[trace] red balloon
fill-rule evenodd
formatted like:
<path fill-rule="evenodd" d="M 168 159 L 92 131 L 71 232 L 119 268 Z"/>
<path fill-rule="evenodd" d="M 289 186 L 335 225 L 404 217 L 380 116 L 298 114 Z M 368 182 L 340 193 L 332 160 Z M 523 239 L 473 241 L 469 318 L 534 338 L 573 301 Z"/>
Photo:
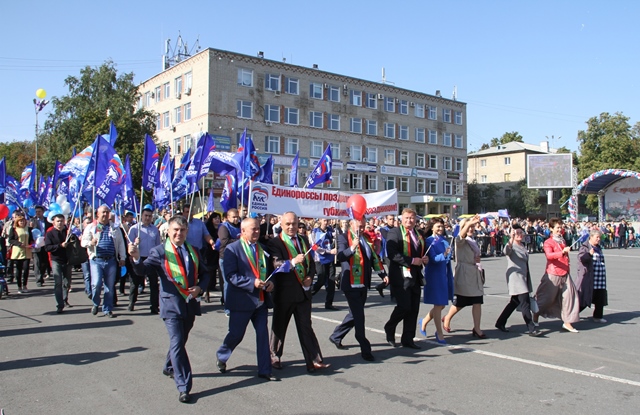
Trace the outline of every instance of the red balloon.
<path fill-rule="evenodd" d="M 367 203 L 363 196 L 357 194 L 349 197 L 347 201 L 347 208 L 351 208 L 354 218 L 359 220 L 363 218 L 367 208 Z"/>
<path fill-rule="evenodd" d="M 0 204 L 0 220 L 3 220 L 7 218 L 9 214 L 9 210 L 7 206 L 4 204 Z"/>

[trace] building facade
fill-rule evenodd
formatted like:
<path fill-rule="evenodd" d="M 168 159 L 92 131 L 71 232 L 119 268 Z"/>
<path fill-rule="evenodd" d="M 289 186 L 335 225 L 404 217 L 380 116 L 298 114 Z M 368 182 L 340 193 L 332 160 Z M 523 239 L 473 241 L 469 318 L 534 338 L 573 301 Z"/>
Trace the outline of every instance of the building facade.
<path fill-rule="evenodd" d="M 459 214 L 466 207 L 466 104 L 455 100 L 399 88 L 387 84 L 372 82 L 306 67 L 265 59 L 261 53 L 256 57 L 214 49 L 206 49 L 139 84 L 140 105 L 157 113 L 156 138 L 160 145 L 169 146 L 173 156 L 179 156 L 189 148 L 194 148 L 199 136 L 206 131 L 214 137 L 218 150 L 235 152 L 241 132 L 246 128 L 258 151 L 261 164 L 271 155 L 274 159 L 274 183 L 287 185 L 293 157 L 299 152 L 299 182 L 301 186 L 329 144 L 333 150 L 333 181 L 326 188 L 358 193 L 371 192 L 397 188 L 400 207 L 411 206 L 420 214 L 437 213 L 452 213 L 455 205 Z M 222 181 L 216 178 L 211 185 L 220 189 Z"/>

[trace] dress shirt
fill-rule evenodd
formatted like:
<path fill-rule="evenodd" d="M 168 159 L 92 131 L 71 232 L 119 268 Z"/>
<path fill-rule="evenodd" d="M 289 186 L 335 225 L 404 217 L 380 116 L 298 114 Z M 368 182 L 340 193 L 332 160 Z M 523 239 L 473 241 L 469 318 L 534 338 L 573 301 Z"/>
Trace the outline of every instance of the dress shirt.
<path fill-rule="evenodd" d="M 138 226 L 132 226 L 129 232 L 129 239 L 133 242 L 139 235 L 140 241 L 138 248 L 141 257 L 148 257 L 150 249 L 156 246 L 161 244 L 160 231 L 156 227 L 151 225 L 147 226 L 141 224 L 139 234 L 138 233 Z"/>
<path fill-rule="evenodd" d="M 205 237 L 210 235 L 206 227 L 205 223 L 198 219 L 191 219 L 189 222 L 189 226 L 186 241 L 193 247 L 198 250 L 202 249 L 206 240 Z"/>

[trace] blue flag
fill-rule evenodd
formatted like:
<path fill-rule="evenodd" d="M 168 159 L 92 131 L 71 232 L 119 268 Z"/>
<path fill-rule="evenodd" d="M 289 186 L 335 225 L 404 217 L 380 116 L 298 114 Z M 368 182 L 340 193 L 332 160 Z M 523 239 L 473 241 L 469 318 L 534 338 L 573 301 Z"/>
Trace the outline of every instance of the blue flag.
<path fill-rule="evenodd" d="M 256 178 L 256 181 L 259 182 L 269 184 L 273 184 L 273 175 L 274 163 L 273 156 L 270 156 L 269 158 L 261 168 L 260 172 Z"/>
<path fill-rule="evenodd" d="M 23 205 L 22 201 L 22 197 L 20 196 L 19 189 L 20 185 L 18 181 L 10 175 L 5 175 L 5 200 L 6 204 L 12 204 L 17 207 L 21 207 Z"/>
<path fill-rule="evenodd" d="M 211 170 L 211 166 L 214 158 L 214 154 L 216 147 L 215 141 L 213 139 L 207 132 L 202 139 L 202 147 L 201 156 L 197 166 L 198 170 L 197 180 L 203 177 Z"/>
<path fill-rule="evenodd" d="M 213 188 L 211 188 L 209 194 L 209 196 L 207 206 L 207 212 L 212 212 L 215 210 L 214 201 L 214 195 Z"/>
<path fill-rule="evenodd" d="M 116 138 L 117 140 L 118 134 L 115 125 L 112 120 L 110 123 L 109 133 L 107 134 L 102 135 L 103 138 L 113 146 L 115 146 Z"/>
<path fill-rule="evenodd" d="M 158 178 L 158 186 L 155 187 L 154 192 L 154 203 L 156 208 L 162 208 L 170 204 L 170 197 L 172 177 L 172 163 L 169 149 L 167 149 L 159 169 Z"/>
<path fill-rule="evenodd" d="M 142 186 L 144 190 L 149 191 L 153 190 L 158 183 L 157 179 L 158 171 L 159 153 L 156 145 L 152 138 L 148 135 L 145 135 L 145 139 L 142 169 Z"/>
<path fill-rule="evenodd" d="M 127 210 L 139 212 L 138 205 L 135 193 L 133 189 L 132 178 L 130 168 L 130 164 L 129 155 L 127 154 L 124 165 L 124 178 L 123 185 L 121 189 L 122 207 Z"/>
<path fill-rule="evenodd" d="M 6 184 L 6 157 L 2 157 L 2 159 L 0 159 L 0 194 L 2 194 L 5 192 Z"/>
<path fill-rule="evenodd" d="M 304 188 L 312 188 L 322 183 L 331 181 L 332 167 L 332 159 L 331 146 L 329 145 L 313 170 L 310 174 L 305 184 Z"/>
<path fill-rule="evenodd" d="M 221 206 L 224 212 L 226 212 L 232 208 L 237 208 L 238 205 L 237 200 L 237 196 L 236 179 L 235 174 L 230 174 L 225 177 L 225 182 L 220 201 Z"/>
<path fill-rule="evenodd" d="M 33 161 L 28 165 L 26 166 L 21 175 L 20 184 L 20 191 L 32 192 L 34 189 L 35 178 L 36 174 L 35 164 Z"/>
<path fill-rule="evenodd" d="M 191 154 L 191 149 L 189 148 L 182 158 L 179 167 L 175 170 L 174 175 L 172 182 L 173 190 L 173 201 L 179 200 L 187 196 L 188 184 L 186 176 L 187 170 L 191 161 L 190 152 Z"/>
<path fill-rule="evenodd" d="M 291 187 L 298 187 L 298 173 L 299 155 L 299 151 L 298 151 L 292 163 L 292 167 L 290 172 L 289 185 Z"/>
<path fill-rule="evenodd" d="M 240 171 L 237 175 L 240 177 L 244 176 L 246 178 L 252 179 L 260 172 L 260 166 L 255 147 L 251 139 L 246 136 L 246 127 L 241 137 L 239 143 L 236 155 L 234 155 L 234 160 L 237 166 Z"/>
<path fill-rule="evenodd" d="M 116 195 L 121 193 L 121 189 L 124 181 L 124 166 L 119 156 L 116 152 L 112 144 L 102 137 L 97 138 L 96 147 L 94 151 L 94 167 L 95 171 L 94 180 L 95 191 L 96 197 L 105 203 L 110 206 L 114 203 Z"/>

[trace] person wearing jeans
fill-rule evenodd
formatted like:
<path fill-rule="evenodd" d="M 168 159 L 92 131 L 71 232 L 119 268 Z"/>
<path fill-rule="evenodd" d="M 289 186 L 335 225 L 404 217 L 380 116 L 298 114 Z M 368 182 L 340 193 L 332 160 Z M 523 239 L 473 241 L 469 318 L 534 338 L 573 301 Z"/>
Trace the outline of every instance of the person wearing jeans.
<path fill-rule="evenodd" d="M 46 231 L 44 251 L 49 254 L 54 282 L 54 291 L 57 307 L 57 313 L 61 314 L 65 306 L 72 307 L 68 302 L 68 292 L 71 280 L 71 265 L 69 264 L 66 249 L 68 241 L 67 238 L 67 228 L 64 223 L 65 221 L 64 215 L 60 214 L 53 217 L 53 227 Z"/>

